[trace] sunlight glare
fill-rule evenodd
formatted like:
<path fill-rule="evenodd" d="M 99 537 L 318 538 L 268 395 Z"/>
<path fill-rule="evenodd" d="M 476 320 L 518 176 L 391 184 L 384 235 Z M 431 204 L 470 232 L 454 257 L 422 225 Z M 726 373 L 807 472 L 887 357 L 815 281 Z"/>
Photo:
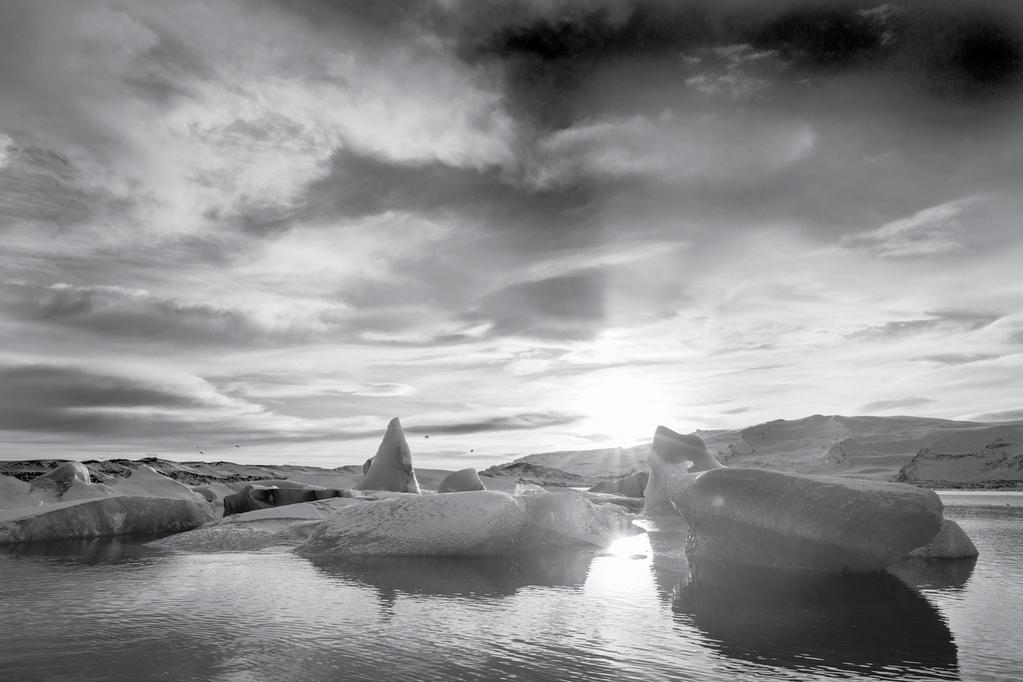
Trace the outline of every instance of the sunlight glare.
<path fill-rule="evenodd" d="M 604 375 L 585 384 L 581 406 L 594 432 L 603 435 L 616 444 L 626 446 L 651 437 L 658 424 L 671 424 L 670 409 L 671 401 L 662 386 L 642 377 L 619 374 Z"/>

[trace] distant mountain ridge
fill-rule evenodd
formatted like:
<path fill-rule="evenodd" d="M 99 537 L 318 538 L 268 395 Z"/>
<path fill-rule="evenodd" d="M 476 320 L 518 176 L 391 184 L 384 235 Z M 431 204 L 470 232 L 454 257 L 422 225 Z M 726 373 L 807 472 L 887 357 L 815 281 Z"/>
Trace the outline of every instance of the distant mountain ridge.
<path fill-rule="evenodd" d="M 937 488 L 1023 488 L 1023 422 L 984 423 L 901 416 L 892 417 L 817 415 L 795 420 L 776 420 L 737 430 L 710 430 L 696 431 L 719 461 L 728 466 L 899 481 Z M 547 486 L 588 487 L 645 471 L 649 443 L 630 447 L 534 453 L 480 471 L 488 487 L 529 483 Z M 138 460 L 117 459 L 84 461 L 95 483 L 128 477 L 142 463 L 186 485 L 235 484 L 246 481 L 270 479 L 302 480 L 307 476 L 334 475 L 336 487 L 349 487 L 362 477 L 362 465 L 356 464 L 329 469 L 299 465 L 246 465 L 227 462 L 178 462 L 149 457 Z M 0 473 L 28 481 L 67 460 L 0 461 Z M 433 489 L 448 471 L 415 467 L 422 486 Z"/>
<path fill-rule="evenodd" d="M 737 430 L 706 430 L 693 432 L 704 440 L 709 450 L 723 465 L 909 482 L 932 487 L 1023 487 L 1023 422 L 986 423 L 903 416 L 886 417 L 866 416 L 815 415 L 797 420 L 776 420 Z M 576 485 L 592 485 L 645 470 L 649 443 L 632 447 L 531 454 L 487 470 L 492 476 L 514 476 L 514 465 L 525 463 L 548 470 L 531 472 L 532 482 L 549 485 L 573 485 L 555 482 L 574 475 L 587 481 Z"/>

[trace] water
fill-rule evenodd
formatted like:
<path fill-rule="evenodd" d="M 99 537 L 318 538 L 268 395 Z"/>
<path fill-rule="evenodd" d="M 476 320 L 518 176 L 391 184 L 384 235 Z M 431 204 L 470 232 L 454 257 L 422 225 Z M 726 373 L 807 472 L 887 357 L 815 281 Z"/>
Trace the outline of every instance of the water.
<path fill-rule="evenodd" d="M 907 679 L 1018 680 L 1023 663 L 1023 507 L 947 506 L 946 516 L 959 521 L 981 550 L 978 562 L 904 563 L 891 575 L 793 580 L 783 575 L 729 571 L 693 581 L 681 553 L 679 528 L 661 528 L 622 544 L 609 554 L 575 551 L 497 560 L 403 559 L 313 562 L 283 551 L 179 555 L 147 547 L 139 541 L 102 541 L 5 550 L 0 556 L 0 679 L 24 682 L 58 680 L 201 680 L 205 681 L 427 679 L 486 680 L 702 680 Z"/>

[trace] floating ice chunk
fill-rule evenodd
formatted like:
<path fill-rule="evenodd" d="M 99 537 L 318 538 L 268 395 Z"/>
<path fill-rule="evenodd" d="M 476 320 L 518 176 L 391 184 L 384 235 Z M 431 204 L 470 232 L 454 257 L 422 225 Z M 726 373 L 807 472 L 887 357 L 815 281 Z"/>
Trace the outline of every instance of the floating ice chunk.
<path fill-rule="evenodd" d="M 191 552 L 246 551 L 258 550 L 273 546 L 298 546 L 307 540 L 320 522 L 342 507 L 349 505 L 366 503 L 366 498 L 332 498 L 327 500 L 292 504 L 279 507 L 270 507 L 237 514 L 225 518 L 217 523 L 167 537 L 148 544 L 166 549 Z"/>
<path fill-rule="evenodd" d="M 643 495 L 645 499 L 645 512 L 648 516 L 677 515 L 668 491 L 668 485 L 672 476 L 720 468 L 721 464 L 709 454 L 703 441 L 697 436 L 679 434 L 663 426 L 657 426 L 647 461 L 650 471 Z"/>
<path fill-rule="evenodd" d="M 497 555 L 555 545 L 584 544 L 607 545 L 616 537 L 630 531 L 628 516 L 612 505 L 599 507 L 587 501 L 581 494 L 536 492 L 518 495 L 495 491 L 468 491 L 426 496 L 405 495 L 345 508 L 323 521 L 300 551 L 311 554 L 452 556 Z"/>
<path fill-rule="evenodd" d="M 74 461 L 68 461 L 37 477 L 30 482 L 32 492 L 41 491 L 49 491 L 58 497 L 64 494 L 77 479 L 89 484 L 91 478 L 88 468 L 80 462 Z"/>
<path fill-rule="evenodd" d="M 908 556 L 939 559 L 956 559 L 977 557 L 979 553 L 975 545 L 962 528 L 955 521 L 944 519 L 939 531 L 930 542 L 909 552 Z"/>
<path fill-rule="evenodd" d="M 213 514 L 207 505 L 181 499 L 115 496 L 103 499 L 63 502 L 31 508 L 17 509 L 0 512 L 0 543 L 7 543 L 88 538 L 120 535 L 177 532 L 192 529 L 212 520 Z"/>
<path fill-rule="evenodd" d="M 834 477 L 776 473 L 762 470 L 721 468 L 694 474 L 675 475 L 669 481 L 668 494 L 675 507 L 691 525 L 686 551 L 691 560 L 702 558 L 752 565 L 844 572 L 869 572 L 883 569 L 913 549 L 929 542 L 941 528 L 942 504 L 936 493 L 909 485 Z"/>
<path fill-rule="evenodd" d="M 364 477 L 355 488 L 362 490 L 380 490 L 397 492 L 420 493 L 420 489 L 411 460 L 411 453 L 398 418 L 393 418 L 389 423 L 385 434 L 376 454 L 370 461 Z"/>
<path fill-rule="evenodd" d="M 425 496 L 406 495 L 346 508 L 322 522 L 305 545 L 301 548 L 302 552 L 365 555 L 483 555 L 504 553 L 515 545 L 526 523 L 526 513 L 522 504 L 512 495 L 494 491 L 475 491 Z"/>
<path fill-rule="evenodd" d="M 486 488 L 480 478 L 475 468 L 467 468 L 452 473 L 448 475 L 442 480 L 437 489 L 437 493 L 463 492 L 468 491 L 485 490 Z"/>

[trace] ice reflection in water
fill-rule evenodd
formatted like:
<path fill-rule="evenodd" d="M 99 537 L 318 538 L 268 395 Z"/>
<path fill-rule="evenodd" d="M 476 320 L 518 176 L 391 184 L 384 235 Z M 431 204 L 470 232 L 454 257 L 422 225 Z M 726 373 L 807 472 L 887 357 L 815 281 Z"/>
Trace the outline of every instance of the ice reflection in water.
<path fill-rule="evenodd" d="M 558 551 L 495 559 L 305 559 L 280 550 L 206 555 L 158 551 L 135 542 L 101 541 L 0 551 L 0 598 L 6 613 L 0 624 L 0 680 L 302 680 L 379 678 L 565 680 L 764 679 L 768 680 L 873 678 L 1010 680 L 1023 646 L 1017 615 L 1023 611 L 1023 540 L 1019 518 L 978 511 L 961 520 L 983 553 L 971 577 L 972 564 L 905 564 L 896 570 L 902 581 L 890 576 L 800 578 L 688 566 L 682 549 L 686 530 L 679 520 L 647 525 L 649 534 L 623 541 L 608 551 Z"/>
<path fill-rule="evenodd" d="M 950 630 L 938 611 L 924 597 L 891 574 L 851 575 L 812 574 L 700 563 L 691 567 L 690 577 L 680 590 L 672 606 L 680 623 L 694 627 L 702 633 L 706 642 L 727 656 L 763 664 L 807 671 L 847 672 L 899 678 L 909 672 L 918 676 L 957 679 L 957 652 Z"/>

